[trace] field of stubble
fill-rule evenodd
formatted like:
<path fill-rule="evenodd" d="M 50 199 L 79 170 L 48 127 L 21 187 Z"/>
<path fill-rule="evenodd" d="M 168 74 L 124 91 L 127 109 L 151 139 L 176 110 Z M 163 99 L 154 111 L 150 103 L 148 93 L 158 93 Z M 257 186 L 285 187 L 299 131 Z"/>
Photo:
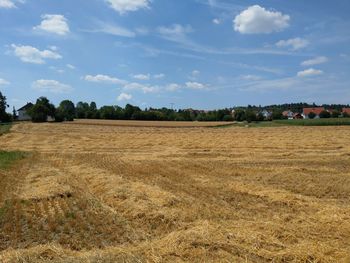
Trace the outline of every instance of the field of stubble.
<path fill-rule="evenodd" d="M 223 129 L 199 128 L 116 127 L 102 125 L 34 124 L 16 124 L 10 133 L 0 137 L 0 149 L 28 151 L 29 155 L 10 170 L 0 171 L 0 262 L 217 262 L 350 262 L 350 127 L 227 128 Z"/>

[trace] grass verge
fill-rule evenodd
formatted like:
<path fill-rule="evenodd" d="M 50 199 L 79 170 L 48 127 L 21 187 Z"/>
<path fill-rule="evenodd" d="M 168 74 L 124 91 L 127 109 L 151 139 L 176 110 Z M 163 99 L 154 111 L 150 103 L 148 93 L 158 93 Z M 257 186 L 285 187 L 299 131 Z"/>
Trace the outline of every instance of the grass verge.
<path fill-rule="evenodd" d="M 0 136 L 10 131 L 10 130 L 12 126 L 11 124 L 0 124 Z"/>
<path fill-rule="evenodd" d="M 4 170 L 7 169 L 13 165 L 13 163 L 26 157 L 27 154 L 23 152 L 15 151 L 10 152 L 4 151 L 0 151 L 0 170 Z"/>
<path fill-rule="evenodd" d="M 271 127 L 292 126 L 346 126 L 350 125 L 350 118 L 331 118 L 327 119 L 312 119 L 290 120 L 276 120 L 272 121 L 254 122 L 250 123 L 244 122 L 238 122 L 227 126 L 221 127 L 219 128 L 238 127 Z"/>

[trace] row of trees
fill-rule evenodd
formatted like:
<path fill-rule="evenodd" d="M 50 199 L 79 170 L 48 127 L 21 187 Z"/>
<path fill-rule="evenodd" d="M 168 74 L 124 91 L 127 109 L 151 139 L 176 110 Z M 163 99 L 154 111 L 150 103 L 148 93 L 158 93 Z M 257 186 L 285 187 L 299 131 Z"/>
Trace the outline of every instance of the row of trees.
<path fill-rule="evenodd" d="M 283 110 L 288 108 L 295 112 L 301 112 L 303 107 L 315 107 L 315 104 L 298 103 L 292 104 L 272 105 L 264 107 L 258 106 L 237 107 L 232 115 L 232 109 L 224 109 L 209 111 L 205 111 L 189 109 L 183 110 L 176 110 L 165 108 L 149 108 L 142 111 L 139 107 L 128 104 L 123 108 L 119 106 L 105 106 L 98 108 L 95 102 L 79 102 L 75 105 L 71 100 L 63 100 L 57 108 L 45 97 L 40 97 L 28 112 L 34 122 L 44 122 L 51 118 L 57 122 L 64 121 L 72 121 L 76 118 L 85 119 L 99 119 L 122 120 L 143 120 L 168 121 L 249 121 L 247 122 L 270 120 L 276 120 L 285 118 L 282 114 Z M 7 122 L 16 118 L 16 113 L 15 109 L 12 116 L 6 112 L 7 105 L 6 98 L 0 93 L 0 122 Z M 331 112 L 325 111 L 320 114 L 321 118 L 339 117 L 341 114 L 339 109 L 343 107 L 348 107 L 348 105 L 332 105 L 336 109 Z M 267 117 L 261 113 L 264 109 L 269 110 L 272 114 Z M 317 116 L 313 113 L 310 113 L 309 118 L 314 118 Z M 322 105 L 326 107 L 331 105 Z"/>

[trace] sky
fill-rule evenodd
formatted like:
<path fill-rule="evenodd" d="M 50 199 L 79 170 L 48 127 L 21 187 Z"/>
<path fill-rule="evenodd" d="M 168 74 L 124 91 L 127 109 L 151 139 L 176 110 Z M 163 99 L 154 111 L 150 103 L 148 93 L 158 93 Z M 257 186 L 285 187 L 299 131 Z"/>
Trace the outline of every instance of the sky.
<path fill-rule="evenodd" d="M 0 91 L 7 97 L 9 105 L 19 108 L 29 101 L 34 102 L 39 96 L 44 96 L 57 105 L 64 99 L 69 99 L 76 103 L 80 101 L 95 101 L 99 107 L 105 105 L 124 105 L 128 103 L 142 107 L 161 107 L 213 109 L 251 104 L 264 105 L 295 102 L 350 104 L 350 0 L 295 0 L 291 1 L 269 0 L 116 0 L 0 0 Z"/>

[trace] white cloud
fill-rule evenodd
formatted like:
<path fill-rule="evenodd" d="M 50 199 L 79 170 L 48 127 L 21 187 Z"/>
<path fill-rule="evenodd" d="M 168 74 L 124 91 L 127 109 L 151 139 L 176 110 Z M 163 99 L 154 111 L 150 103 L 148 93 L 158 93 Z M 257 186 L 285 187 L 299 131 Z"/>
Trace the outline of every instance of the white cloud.
<path fill-rule="evenodd" d="M 172 26 L 166 27 L 164 26 L 158 27 L 158 31 L 162 37 L 168 40 L 174 41 L 177 42 L 181 42 L 185 40 L 187 34 L 193 31 L 192 27 L 188 25 L 187 26 L 183 26 L 179 24 L 173 24 Z"/>
<path fill-rule="evenodd" d="M 186 87 L 192 89 L 196 89 L 201 90 L 206 88 L 206 85 L 198 82 L 186 82 Z"/>
<path fill-rule="evenodd" d="M 45 59 L 61 59 L 62 57 L 61 55 L 56 52 L 49 50 L 45 50 L 41 51 L 38 49 L 34 47 L 30 46 L 25 46 L 12 44 L 11 47 L 13 48 L 15 56 L 19 57 L 23 62 L 30 63 L 39 64 L 43 64 L 45 63 Z"/>
<path fill-rule="evenodd" d="M 113 77 L 106 75 L 99 74 L 95 76 L 90 75 L 86 75 L 84 78 L 86 81 L 100 83 L 115 84 L 119 84 L 124 85 L 128 82 L 124 80 L 123 80 Z"/>
<path fill-rule="evenodd" d="M 129 83 L 124 86 L 123 89 L 128 90 L 139 90 L 143 92 L 144 93 L 148 93 L 157 92 L 159 89 L 160 88 L 156 86 L 152 86 L 145 84 L 135 83 Z"/>
<path fill-rule="evenodd" d="M 323 74 L 324 73 L 323 71 L 311 68 L 309 69 L 308 69 L 298 72 L 297 75 L 299 77 L 309 77 Z"/>
<path fill-rule="evenodd" d="M 125 101 L 123 100 L 127 101 L 132 99 L 132 95 L 130 94 L 125 93 L 121 93 L 118 97 L 117 100 L 120 101 Z"/>
<path fill-rule="evenodd" d="M 198 70 L 193 70 L 191 73 L 191 75 L 187 77 L 191 80 L 194 81 L 198 78 L 199 74 L 200 76 L 200 71 Z"/>
<path fill-rule="evenodd" d="M 170 83 L 172 84 L 169 84 L 164 88 L 168 91 L 175 91 L 181 89 L 181 86 L 180 85 L 175 83 Z"/>
<path fill-rule="evenodd" d="M 40 92 L 45 92 L 56 93 L 69 93 L 72 89 L 70 85 L 67 85 L 59 82 L 55 80 L 51 80 L 39 79 L 41 80 L 37 80 L 32 84 L 32 88 Z"/>
<path fill-rule="evenodd" d="M 8 9 L 15 8 L 17 7 L 15 3 L 17 2 L 22 3 L 26 2 L 23 0 L 0 0 L 0 8 Z"/>
<path fill-rule="evenodd" d="M 296 50 L 304 48 L 309 45 L 309 41 L 305 39 L 299 38 L 292 38 L 294 39 L 282 40 L 281 40 L 278 42 L 276 44 L 277 47 L 285 47 L 293 49 L 291 50 Z"/>
<path fill-rule="evenodd" d="M 0 86 L 3 85 L 9 85 L 10 83 L 10 82 L 4 79 L 0 78 Z"/>
<path fill-rule="evenodd" d="M 70 64 L 66 64 L 66 67 L 73 70 L 77 68 L 75 66 Z"/>
<path fill-rule="evenodd" d="M 217 25 L 221 24 L 221 20 L 217 18 L 216 18 L 212 20 L 213 23 Z"/>
<path fill-rule="evenodd" d="M 161 79 L 165 77 L 165 74 L 161 73 L 159 74 L 157 74 L 153 75 L 153 78 L 156 79 Z"/>
<path fill-rule="evenodd" d="M 117 25 L 111 24 L 106 23 L 98 21 L 97 25 L 97 29 L 89 30 L 85 30 L 83 31 L 94 33 L 103 33 L 112 35 L 116 36 L 132 38 L 136 36 L 135 32 L 132 31 L 128 29 Z"/>
<path fill-rule="evenodd" d="M 59 35 L 63 36 L 64 35 L 68 34 L 70 31 L 67 21 L 67 20 L 63 15 L 53 14 L 44 14 L 46 15 L 42 15 L 42 19 L 41 24 L 35 27 L 34 26 L 34 30 L 39 30 Z"/>
<path fill-rule="evenodd" d="M 148 0 L 106 0 L 110 5 L 111 9 L 112 8 L 121 14 L 124 14 L 128 12 L 135 11 L 136 11 L 142 8 L 145 9 L 145 8 L 149 8 L 149 5 L 150 1 Z"/>
<path fill-rule="evenodd" d="M 149 80 L 150 78 L 150 74 L 136 74 L 138 75 L 133 75 L 133 78 L 140 80 Z"/>
<path fill-rule="evenodd" d="M 328 58 L 324 56 L 318 56 L 320 57 L 316 57 L 312 59 L 304 61 L 300 64 L 303 66 L 309 66 L 321 64 L 328 62 Z"/>
<path fill-rule="evenodd" d="M 270 11 L 258 5 L 254 5 L 249 7 L 234 18 L 233 24 L 234 22 L 234 30 L 244 34 L 270 33 L 275 32 L 281 31 L 289 26 L 290 17 L 289 15 L 285 15 L 280 12 L 274 11 Z"/>
<path fill-rule="evenodd" d="M 241 79 L 251 81 L 256 81 L 261 80 L 261 77 L 256 75 L 245 75 L 241 76 Z"/>

